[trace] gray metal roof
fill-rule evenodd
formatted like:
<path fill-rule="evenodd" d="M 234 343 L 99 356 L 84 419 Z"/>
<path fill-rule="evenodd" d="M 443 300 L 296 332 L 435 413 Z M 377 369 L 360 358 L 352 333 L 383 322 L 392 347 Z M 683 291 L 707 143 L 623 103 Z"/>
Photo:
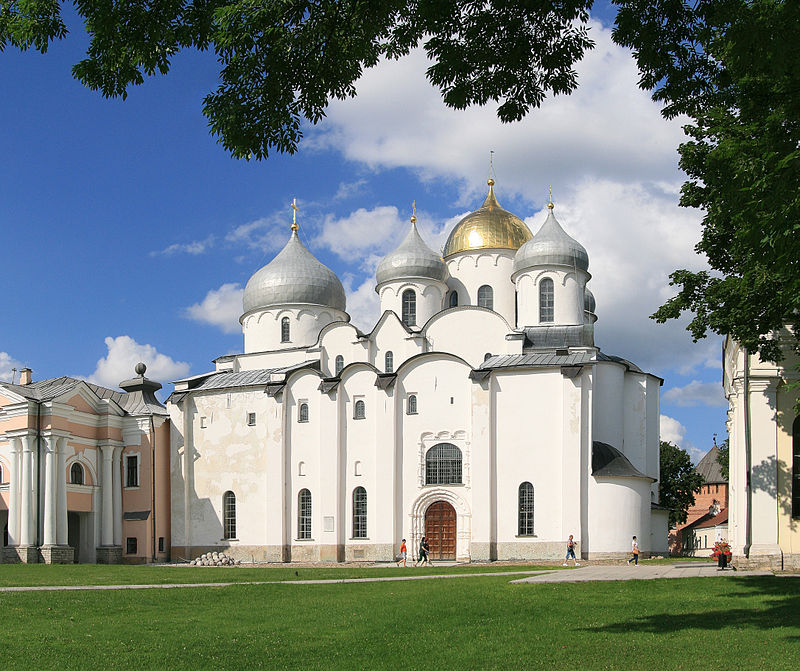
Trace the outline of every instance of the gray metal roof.
<path fill-rule="evenodd" d="M 585 286 L 584 291 L 584 309 L 589 312 L 594 314 L 596 310 L 596 300 L 593 294 L 589 288 Z"/>
<path fill-rule="evenodd" d="M 631 477 L 644 478 L 655 482 L 656 480 L 642 473 L 632 465 L 622 452 L 610 445 L 599 441 L 593 441 L 592 448 L 592 475 L 596 477 Z"/>
<path fill-rule="evenodd" d="M 556 219 L 551 208 L 545 222 L 533 238 L 520 247 L 515 256 L 513 269 L 515 273 L 535 266 L 548 265 L 556 265 L 576 267 L 588 272 L 589 261 L 588 255 L 584 247 L 565 232 Z"/>
<path fill-rule="evenodd" d="M 243 306 L 245 314 L 255 309 L 288 304 L 311 304 L 325 306 L 344 311 L 346 307 L 345 293 L 342 285 L 335 273 L 316 259 L 301 242 L 295 230 L 283 249 L 272 261 L 252 275 L 245 288 L 243 298 Z"/>
<path fill-rule="evenodd" d="M 614 355 L 609 355 L 598 351 L 597 356 L 597 361 L 608 361 L 618 363 L 623 365 L 630 371 L 639 373 L 643 373 L 645 372 L 636 365 L 628 360 Z"/>
<path fill-rule="evenodd" d="M 526 353 L 518 355 L 494 355 L 482 363 L 479 369 L 490 369 L 524 367 L 549 367 L 575 365 L 579 365 L 591 362 L 593 358 L 593 352 L 577 351 L 567 354 L 557 354 L 553 352 L 544 352 Z"/>
<path fill-rule="evenodd" d="M 725 483 L 728 481 L 723 477 L 721 465 L 718 462 L 719 450 L 715 444 L 711 449 L 700 461 L 695 468 L 695 471 L 702 476 L 705 484 L 714 483 Z"/>
<path fill-rule="evenodd" d="M 26 398 L 40 402 L 47 402 L 59 397 L 71 391 L 83 383 L 100 399 L 108 399 L 114 402 L 130 415 L 145 415 L 149 414 L 166 415 L 166 409 L 159 403 L 143 399 L 141 394 L 130 394 L 125 392 L 117 391 L 88 382 L 67 376 L 63 376 L 30 383 L 26 385 L 16 385 L 8 383 L 0 383 L 0 387 L 4 387 L 17 394 Z"/>
<path fill-rule="evenodd" d="M 263 386 L 275 381 L 272 376 L 285 374 L 306 367 L 315 369 L 319 367 L 319 361 L 308 361 L 289 366 L 266 369 L 258 369 L 236 372 L 212 372 L 205 375 L 192 376 L 175 382 L 189 382 L 190 391 L 258 386 Z M 182 391 L 175 394 L 182 394 L 186 393 Z M 172 402 L 177 402 L 174 398 Z"/>
<path fill-rule="evenodd" d="M 585 346 L 594 347 L 594 330 L 592 324 L 582 325 L 554 326 L 537 326 L 524 328 L 525 340 L 523 347 L 524 351 L 546 348 L 559 348 Z"/>
<path fill-rule="evenodd" d="M 376 279 L 378 285 L 388 281 L 416 277 L 432 279 L 445 282 L 449 274 L 442 257 L 427 246 L 419 234 L 414 221 L 412 221 L 410 230 L 399 247 L 382 259 L 378 266 L 376 273 Z"/>

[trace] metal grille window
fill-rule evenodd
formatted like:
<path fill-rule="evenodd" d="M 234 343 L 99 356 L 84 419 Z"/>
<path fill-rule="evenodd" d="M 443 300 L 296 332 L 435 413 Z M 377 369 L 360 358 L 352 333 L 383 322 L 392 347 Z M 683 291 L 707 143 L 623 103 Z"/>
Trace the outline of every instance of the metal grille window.
<path fill-rule="evenodd" d="M 416 295 L 414 291 L 409 288 L 402 293 L 402 322 L 407 326 L 416 326 Z"/>
<path fill-rule="evenodd" d="M 355 402 L 354 415 L 354 419 L 365 419 L 365 404 L 363 400 L 359 400 Z"/>
<path fill-rule="evenodd" d="M 256 413 L 248 413 L 247 416 L 247 422 L 248 426 L 255 426 L 256 424 Z"/>
<path fill-rule="evenodd" d="M 554 284 L 552 279 L 546 278 L 540 281 L 539 300 L 540 323 L 554 322 Z"/>
<path fill-rule="evenodd" d="M 518 508 L 518 536 L 534 536 L 534 490 L 533 485 L 529 482 L 524 482 L 519 487 L 518 501 L 519 505 Z"/>
<path fill-rule="evenodd" d="M 290 321 L 288 317 L 284 317 L 281 321 L 281 342 L 290 342 Z"/>
<path fill-rule="evenodd" d="M 393 373 L 393 352 L 388 350 L 385 354 L 385 364 L 384 368 L 386 373 Z"/>
<path fill-rule="evenodd" d="M 126 487 L 139 487 L 138 455 L 128 455 L 125 460 L 126 468 Z"/>
<path fill-rule="evenodd" d="M 462 454 L 460 449 L 454 445 L 447 443 L 442 443 L 432 447 L 426 454 L 426 484 L 462 484 Z"/>
<path fill-rule="evenodd" d="M 137 537 L 126 537 L 126 554 L 136 554 L 138 548 Z"/>
<path fill-rule="evenodd" d="M 366 490 L 362 487 L 357 487 L 353 492 L 353 538 L 367 538 L 367 495 Z"/>
<path fill-rule="evenodd" d="M 458 306 L 458 294 L 456 291 L 452 291 L 450 295 L 449 300 L 449 307 L 453 308 Z"/>
<path fill-rule="evenodd" d="M 338 376 L 340 375 L 344 367 L 344 360 L 342 355 L 338 355 L 335 360 L 335 375 Z"/>
<path fill-rule="evenodd" d="M 307 403 L 301 403 L 299 407 L 298 417 L 298 421 L 304 423 L 309 421 L 309 411 Z"/>
<path fill-rule="evenodd" d="M 478 306 L 493 310 L 493 288 L 487 285 L 482 285 L 478 290 Z"/>
<path fill-rule="evenodd" d="M 794 420 L 793 427 L 793 459 L 792 482 L 792 518 L 800 518 L 800 415 Z"/>
<path fill-rule="evenodd" d="M 231 491 L 227 491 L 223 496 L 223 527 L 225 539 L 232 539 L 236 538 L 236 501 L 235 494 Z"/>
<path fill-rule="evenodd" d="M 311 539 L 311 527 L 312 503 L 311 494 L 308 489 L 304 489 L 299 492 L 298 499 L 298 539 Z"/>
<path fill-rule="evenodd" d="M 70 469 L 70 484 L 83 485 L 84 483 L 84 474 L 83 467 L 78 463 L 73 463 Z"/>
<path fill-rule="evenodd" d="M 417 414 L 418 410 L 417 409 L 417 396 L 412 394 L 413 395 L 409 395 L 407 405 L 407 414 Z"/>

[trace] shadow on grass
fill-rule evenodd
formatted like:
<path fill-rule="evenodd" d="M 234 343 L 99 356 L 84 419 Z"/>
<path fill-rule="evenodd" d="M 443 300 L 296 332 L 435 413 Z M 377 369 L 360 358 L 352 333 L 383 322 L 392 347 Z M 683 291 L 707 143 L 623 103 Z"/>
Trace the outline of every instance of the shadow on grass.
<path fill-rule="evenodd" d="M 602 626 L 586 627 L 583 631 L 625 634 L 633 632 L 659 634 L 666 634 L 690 630 L 701 632 L 711 632 L 727 629 L 748 629 L 771 630 L 788 627 L 795 629 L 798 633 L 785 636 L 786 640 L 800 642 L 800 580 L 769 577 L 743 577 L 735 580 L 736 591 L 732 590 L 720 595 L 719 607 L 715 609 L 705 609 L 701 612 L 664 612 L 628 619 Z M 724 598 L 753 599 L 753 605 L 749 608 L 725 608 Z"/>

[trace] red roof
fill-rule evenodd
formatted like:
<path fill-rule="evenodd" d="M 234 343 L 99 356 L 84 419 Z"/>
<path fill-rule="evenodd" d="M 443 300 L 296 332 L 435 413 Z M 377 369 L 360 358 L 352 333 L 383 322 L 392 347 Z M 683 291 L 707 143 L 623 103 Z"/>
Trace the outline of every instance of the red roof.
<path fill-rule="evenodd" d="M 702 521 L 694 526 L 694 529 L 714 527 L 723 524 L 727 524 L 728 520 L 728 508 L 725 508 L 719 513 Z"/>

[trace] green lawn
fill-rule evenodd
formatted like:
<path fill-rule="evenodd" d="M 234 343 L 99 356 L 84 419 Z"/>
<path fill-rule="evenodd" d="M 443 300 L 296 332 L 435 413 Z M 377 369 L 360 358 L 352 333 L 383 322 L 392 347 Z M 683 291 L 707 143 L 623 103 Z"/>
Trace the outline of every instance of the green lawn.
<path fill-rule="evenodd" d="M 659 670 L 664 669 L 795 669 L 800 662 L 800 578 L 705 578 L 592 583 L 511 585 L 505 576 L 451 580 L 315 585 L 238 585 L 230 587 L 153 590 L 0 593 L 4 623 L 0 643 L 0 666 L 4 669 L 338 669 L 579 669 Z"/>

